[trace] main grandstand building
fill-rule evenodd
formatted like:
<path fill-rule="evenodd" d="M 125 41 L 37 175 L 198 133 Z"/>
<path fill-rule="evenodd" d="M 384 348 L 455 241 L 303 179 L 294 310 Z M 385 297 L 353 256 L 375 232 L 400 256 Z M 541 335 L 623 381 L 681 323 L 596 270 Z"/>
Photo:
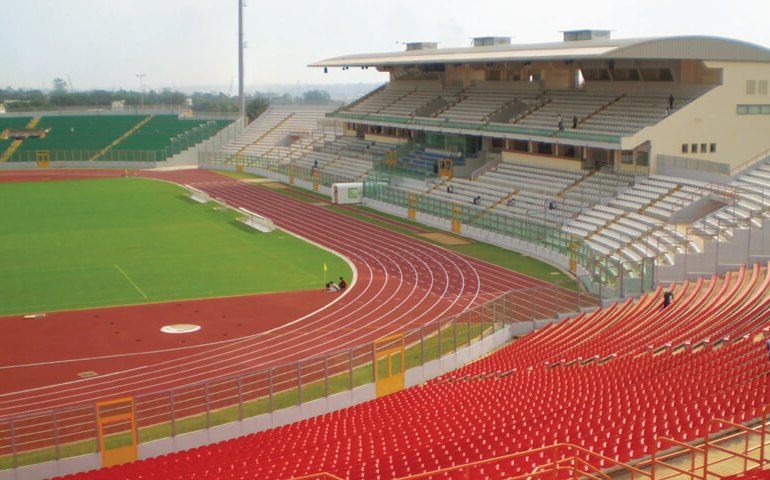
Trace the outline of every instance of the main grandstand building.
<path fill-rule="evenodd" d="M 770 50 L 735 40 L 706 37 L 611 39 L 609 31 L 585 30 L 564 32 L 563 42 L 514 46 L 507 37 L 482 37 L 473 39 L 473 47 L 438 49 L 436 43 L 409 43 L 405 52 L 341 56 L 313 63 L 313 67 L 373 68 L 390 73 L 390 83 L 336 112 L 334 116 L 346 119 L 348 129 L 369 135 L 378 134 L 393 141 L 421 135 L 444 134 L 447 145 L 452 145 L 452 136 L 464 136 L 463 153 L 481 154 L 479 162 L 498 152 L 503 159 L 522 159 L 546 165 L 587 168 L 611 167 L 637 174 L 664 173 L 678 165 L 671 157 L 685 158 L 700 171 L 715 171 L 731 175 L 741 165 L 770 148 L 766 133 L 770 123 L 768 80 L 770 76 Z"/>
<path fill-rule="evenodd" d="M 759 227 L 769 202 L 765 192 L 763 163 L 770 152 L 770 99 L 768 92 L 770 49 L 735 40 L 700 36 L 629 39 L 612 39 L 609 30 L 564 31 L 562 42 L 515 46 L 508 37 L 479 37 L 468 48 L 438 48 L 435 42 L 408 43 L 404 52 L 338 56 L 311 64 L 319 68 L 374 68 L 390 74 L 390 82 L 328 115 L 342 121 L 345 138 L 357 137 L 382 154 L 369 166 L 368 205 L 427 221 L 422 212 L 443 218 L 436 225 L 537 256 L 575 272 L 597 294 L 621 295 L 645 291 L 656 281 L 673 281 L 693 274 L 722 271 L 766 253 L 763 240 L 748 238 L 747 227 Z M 718 243 L 741 238 L 740 258 L 720 256 Z M 404 172 L 427 175 L 425 185 L 404 178 Z M 378 174 L 395 167 L 396 176 Z"/>

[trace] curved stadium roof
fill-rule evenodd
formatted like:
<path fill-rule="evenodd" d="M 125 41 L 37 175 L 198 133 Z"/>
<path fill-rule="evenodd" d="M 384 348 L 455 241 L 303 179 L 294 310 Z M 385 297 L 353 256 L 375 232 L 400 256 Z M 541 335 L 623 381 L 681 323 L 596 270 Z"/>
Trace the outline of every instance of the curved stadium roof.
<path fill-rule="evenodd" d="M 360 54 L 340 56 L 312 63 L 309 67 L 356 67 L 361 66 L 382 67 L 409 64 L 474 63 L 538 61 L 559 60 L 615 59 L 653 60 L 710 60 L 756 62 L 770 62 L 770 49 L 742 41 L 718 37 L 702 36 L 679 36 L 675 37 L 625 39 L 582 40 L 548 43 L 513 45 L 498 45 L 474 47 L 416 50 L 385 53 Z"/>

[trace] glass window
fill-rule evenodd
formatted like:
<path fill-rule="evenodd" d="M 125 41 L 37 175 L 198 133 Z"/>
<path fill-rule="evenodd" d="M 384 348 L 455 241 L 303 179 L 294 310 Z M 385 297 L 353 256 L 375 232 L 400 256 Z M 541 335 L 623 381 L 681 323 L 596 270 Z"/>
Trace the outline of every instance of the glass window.
<path fill-rule="evenodd" d="M 702 153 L 706 153 L 707 151 L 707 144 L 705 143 L 701 143 L 700 148 L 700 152 Z"/>
<path fill-rule="evenodd" d="M 691 145 L 691 152 L 694 153 L 698 153 L 698 144 L 694 143 L 692 144 Z"/>
<path fill-rule="evenodd" d="M 716 145 L 715 143 L 711 143 L 710 146 L 710 153 L 716 153 Z"/>
<path fill-rule="evenodd" d="M 747 80 L 746 85 L 746 94 L 749 95 L 754 95 L 756 92 L 756 80 Z"/>
<path fill-rule="evenodd" d="M 736 113 L 740 115 L 770 115 L 770 104 L 745 104 L 741 105 L 736 105 Z"/>
<path fill-rule="evenodd" d="M 681 153 L 688 153 L 689 151 L 688 144 L 684 143 L 686 144 L 682 144 L 681 151 Z"/>
<path fill-rule="evenodd" d="M 628 165 L 629 165 L 633 164 L 633 152 L 631 151 L 622 151 L 621 154 L 621 164 Z"/>
<path fill-rule="evenodd" d="M 758 83 L 758 94 L 763 95 L 767 95 L 768 93 L 768 81 L 766 80 L 759 80 Z"/>

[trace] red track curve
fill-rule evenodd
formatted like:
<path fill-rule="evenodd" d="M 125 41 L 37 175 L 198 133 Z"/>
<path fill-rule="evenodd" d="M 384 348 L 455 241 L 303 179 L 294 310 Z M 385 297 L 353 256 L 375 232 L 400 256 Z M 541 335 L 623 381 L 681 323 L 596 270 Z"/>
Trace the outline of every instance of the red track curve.
<path fill-rule="evenodd" d="M 267 188 L 257 187 L 201 170 L 172 172 L 141 172 L 140 175 L 183 184 L 191 184 L 234 207 L 244 207 L 267 216 L 279 227 L 341 254 L 351 261 L 357 274 L 349 289 L 334 302 L 300 319 L 285 322 L 270 331 L 161 355 L 141 354 L 141 365 L 122 369 L 121 358 L 83 360 L 83 369 L 96 362 L 107 375 L 0 394 L 0 416 L 87 403 L 100 399 L 160 391 L 176 387 L 254 371 L 356 346 L 384 336 L 453 315 L 515 289 L 545 286 L 542 282 L 478 260 L 335 213 L 321 206 L 314 206 L 291 199 Z M 554 288 L 542 303 L 561 304 L 567 310 L 567 303 Z"/>

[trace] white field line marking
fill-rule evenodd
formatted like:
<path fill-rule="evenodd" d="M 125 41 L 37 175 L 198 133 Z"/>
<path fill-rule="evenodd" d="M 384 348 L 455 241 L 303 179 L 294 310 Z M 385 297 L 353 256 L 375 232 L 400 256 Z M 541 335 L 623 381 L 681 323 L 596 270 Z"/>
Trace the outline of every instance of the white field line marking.
<path fill-rule="evenodd" d="M 144 298 L 148 298 L 147 296 L 141 289 L 128 275 L 118 264 L 114 264 L 115 267 L 126 279 Z"/>

